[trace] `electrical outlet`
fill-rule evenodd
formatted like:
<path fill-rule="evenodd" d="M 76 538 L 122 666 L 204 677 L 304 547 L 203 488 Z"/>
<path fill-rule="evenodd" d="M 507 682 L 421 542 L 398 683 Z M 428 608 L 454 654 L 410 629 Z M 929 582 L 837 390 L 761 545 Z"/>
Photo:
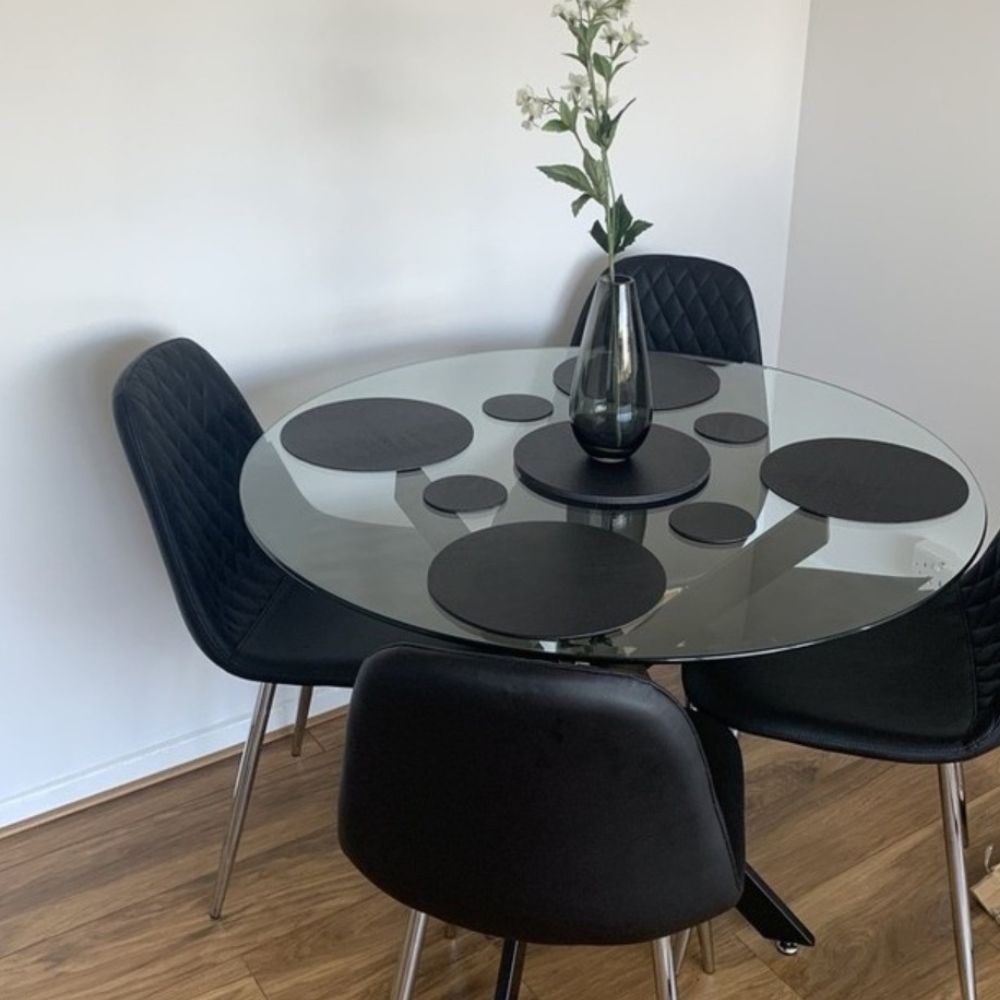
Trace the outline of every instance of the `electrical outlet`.
<path fill-rule="evenodd" d="M 925 540 L 916 543 L 914 547 L 912 565 L 913 575 L 927 580 L 929 589 L 940 589 L 946 580 L 950 579 L 955 558 L 954 553 L 940 545 Z"/>

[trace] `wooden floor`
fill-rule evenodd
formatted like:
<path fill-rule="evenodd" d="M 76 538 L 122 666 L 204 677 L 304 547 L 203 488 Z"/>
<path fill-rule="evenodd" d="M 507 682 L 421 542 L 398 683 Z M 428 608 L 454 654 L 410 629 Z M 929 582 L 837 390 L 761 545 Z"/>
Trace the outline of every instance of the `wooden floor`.
<path fill-rule="evenodd" d="M 290 758 L 287 738 L 267 745 L 223 921 L 214 923 L 206 912 L 233 780 L 234 761 L 224 761 L 0 841 L 0 999 L 5 1000 L 139 1000 L 371 1000 L 387 996 L 405 917 L 401 908 L 368 885 L 338 851 L 333 816 L 345 722 L 341 716 L 312 727 L 301 759 Z M 957 997 L 935 770 L 828 755 L 744 738 L 748 783 L 748 843 L 753 864 L 780 890 L 817 934 L 819 945 L 793 958 L 782 958 L 732 913 L 717 923 L 718 972 L 712 977 L 701 972 L 695 943 L 681 976 L 682 1000 L 835 1000 L 945 1000 Z M 653 1000 L 653 973 L 648 948 L 566 949 L 535 947 L 528 951 L 523 1000 Z M 491 998 L 498 951 L 495 944 L 467 931 L 450 942 L 432 922 L 416 991 L 419 998 Z M 968 768 L 972 838 L 970 865 L 981 868 L 985 846 L 1000 833 L 1000 756 L 991 755 Z M 977 911 L 975 925 L 981 999 L 1000 1000 L 1000 928 Z"/>

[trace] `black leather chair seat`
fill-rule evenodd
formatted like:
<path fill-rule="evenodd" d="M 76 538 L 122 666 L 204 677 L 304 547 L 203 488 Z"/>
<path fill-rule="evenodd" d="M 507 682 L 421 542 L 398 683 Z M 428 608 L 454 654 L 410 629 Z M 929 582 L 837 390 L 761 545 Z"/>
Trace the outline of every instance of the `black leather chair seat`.
<path fill-rule="evenodd" d="M 684 685 L 692 704 L 727 724 L 750 733 L 819 748 L 905 762 L 944 762 L 976 756 L 977 690 L 972 643 L 956 587 L 949 587 L 910 614 L 852 636 L 796 650 L 717 663 L 694 664 L 684 667 Z"/>
<path fill-rule="evenodd" d="M 282 581 L 225 666 L 228 671 L 245 679 L 295 685 L 352 687 L 363 660 L 374 651 L 395 644 L 418 641 L 427 646 L 445 646 L 354 609 L 322 592 L 289 578 Z"/>

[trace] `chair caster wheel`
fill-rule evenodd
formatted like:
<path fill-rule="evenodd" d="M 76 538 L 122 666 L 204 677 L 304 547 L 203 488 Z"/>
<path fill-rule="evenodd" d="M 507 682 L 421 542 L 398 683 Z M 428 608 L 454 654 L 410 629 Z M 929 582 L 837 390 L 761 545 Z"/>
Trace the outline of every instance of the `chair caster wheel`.
<path fill-rule="evenodd" d="M 791 957 L 797 955 L 799 951 L 799 945 L 795 943 L 791 942 L 776 941 L 775 944 L 776 949 L 782 956 Z"/>

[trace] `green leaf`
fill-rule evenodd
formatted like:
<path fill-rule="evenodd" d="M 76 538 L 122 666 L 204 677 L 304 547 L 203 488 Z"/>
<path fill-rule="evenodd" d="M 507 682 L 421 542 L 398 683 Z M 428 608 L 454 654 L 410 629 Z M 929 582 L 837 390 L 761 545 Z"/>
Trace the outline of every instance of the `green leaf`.
<path fill-rule="evenodd" d="M 577 122 L 578 113 L 578 109 L 570 105 L 565 99 L 560 99 L 558 107 L 559 118 L 566 127 L 566 131 L 575 131 Z"/>
<path fill-rule="evenodd" d="M 632 98 L 617 112 L 611 120 L 612 124 L 616 126 L 622 117 L 635 101 L 637 99 Z"/>
<path fill-rule="evenodd" d="M 616 231 L 620 233 L 625 233 L 632 224 L 633 218 L 625 203 L 623 196 L 619 195 L 615 205 L 615 213 Z"/>
<path fill-rule="evenodd" d="M 587 177 L 590 181 L 596 199 L 603 202 L 607 196 L 607 178 L 603 163 L 589 153 L 584 151 L 584 165 Z"/>
<path fill-rule="evenodd" d="M 573 60 L 578 62 L 585 66 L 587 62 L 576 53 L 568 52 L 563 52 L 562 55 Z"/>
<path fill-rule="evenodd" d="M 642 220 L 635 220 L 623 234 L 620 245 L 619 251 L 623 250 L 632 245 L 640 235 L 652 227 L 653 224 Z"/>
<path fill-rule="evenodd" d="M 577 190 L 585 193 L 593 197 L 594 193 L 586 174 L 577 167 L 569 165 L 538 166 L 539 171 L 554 181 L 565 184 Z"/>
<path fill-rule="evenodd" d="M 594 43 L 603 27 L 602 23 L 598 21 L 591 24 L 584 34 L 581 40 L 586 46 L 587 54 L 593 47 Z"/>
<path fill-rule="evenodd" d="M 595 68 L 598 74 L 606 81 L 610 83 L 615 73 L 615 68 L 611 60 L 605 56 L 599 53 L 595 53 L 593 59 Z"/>
<path fill-rule="evenodd" d="M 595 222 L 590 230 L 590 234 L 604 252 L 608 253 L 608 240 L 606 232 L 599 222 Z"/>
<path fill-rule="evenodd" d="M 597 120 L 588 116 L 585 120 L 586 124 L 586 129 L 589 139 L 596 145 L 603 146 L 600 126 Z"/>
<path fill-rule="evenodd" d="M 573 202 L 571 207 L 574 217 L 578 216 L 583 207 L 591 200 L 591 196 L 588 194 L 583 194 Z"/>
<path fill-rule="evenodd" d="M 572 131 L 573 130 L 562 121 L 557 119 L 553 119 L 542 125 L 542 130 L 546 132 L 563 133 Z"/>

